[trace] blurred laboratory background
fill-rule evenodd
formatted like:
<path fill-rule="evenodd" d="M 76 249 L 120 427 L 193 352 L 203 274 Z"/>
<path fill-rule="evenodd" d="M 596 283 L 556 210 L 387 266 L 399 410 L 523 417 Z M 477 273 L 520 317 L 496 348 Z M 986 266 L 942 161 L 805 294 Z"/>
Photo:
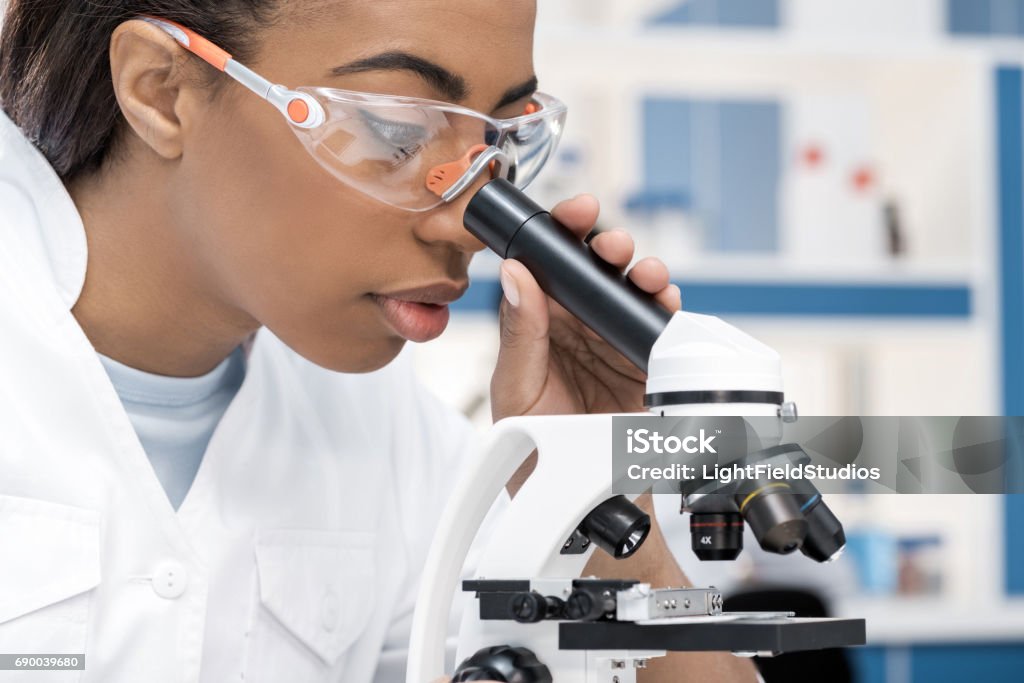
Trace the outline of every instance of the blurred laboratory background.
<path fill-rule="evenodd" d="M 1024 415 L 1024 112 L 1024 0 L 540 0 L 535 63 L 542 89 L 565 99 L 570 113 L 557 157 L 529 191 L 546 206 L 583 191 L 595 194 L 602 204 L 600 227 L 628 227 L 643 254 L 665 259 L 682 290 L 685 309 L 717 314 L 774 347 L 782 354 L 787 395 L 805 415 Z M 699 565 L 673 498 L 659 501 L 658 516 L 673 538 L 680 562 L 695 582 L 723 586 L 737 607 L 783 599 L 803 612 L 867 617 L 869 647 L 803 663 L 769 679 L 893 683 L 961 680 L 975 675 L 993 681 L 1024 681 L 1024 496 L 899 496 L 847 494 L 829 500 L 851 537 L 847 553 L 833 565 L 817 566 L 802 557 L 768 557 L 750 540 L 738 563 Z M 473 261 L 471 291 L 454 309 L 452 325 L 441 340 L 415 348 L 421 376 L 437 393 L 485 427 L 491 423 L 486 391 L 497 348 L 498 258 L 483 253 Z"/>

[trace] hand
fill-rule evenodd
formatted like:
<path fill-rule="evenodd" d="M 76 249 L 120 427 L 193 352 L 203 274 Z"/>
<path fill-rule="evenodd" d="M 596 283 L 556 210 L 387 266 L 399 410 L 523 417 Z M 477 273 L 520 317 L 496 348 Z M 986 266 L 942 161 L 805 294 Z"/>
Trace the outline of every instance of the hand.
<path fill-rule="evenodd" d="M 497 365 L 491 381 L 492 415 L 495 420 L 514 415 L 632 412 L 641 411 L 646 378 L 644 373 L 543 292 L 523 263 L 508 258 L 501 266 L 501 282 L 505 295 L 500 308 L 501 343 Z M 628 278 L 673 313 L 681 308 L 680 290 L 671 284 L 667 267 L 657 258 L 644 258 L 628 271 Z M 557 204 L 551 214 L 582 240 L 593 228 L 599 213 L 598 201 L 592 195 L 582 195 Z M 634 242 L 624 230 L 613 230 L 598 235 L 589 244 L 597 255 L 620 269 L 625 269 L 634 256 Z"/>

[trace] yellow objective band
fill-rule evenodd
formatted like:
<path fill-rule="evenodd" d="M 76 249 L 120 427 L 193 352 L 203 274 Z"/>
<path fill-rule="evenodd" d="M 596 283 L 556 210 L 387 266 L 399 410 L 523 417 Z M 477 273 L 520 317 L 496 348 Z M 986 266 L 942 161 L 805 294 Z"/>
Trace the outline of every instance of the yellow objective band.
<path fill-rule="evenodd" d="M 742 512 L 745 506 L 755 497 L 767 489 L 772 488 L 791 488 L 787 483 L 771 483 L 757 489 L 748 495 L 742 502 L 739 507 L 739 511 Z"/>

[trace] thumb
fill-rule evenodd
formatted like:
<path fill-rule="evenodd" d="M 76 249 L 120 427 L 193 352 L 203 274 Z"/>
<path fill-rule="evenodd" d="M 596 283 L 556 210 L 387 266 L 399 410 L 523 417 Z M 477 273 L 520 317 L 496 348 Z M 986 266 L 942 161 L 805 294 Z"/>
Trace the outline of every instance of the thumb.
<path fill-rule="evenodd" d="M 491 386 L 494 419 L 522 414 L 538 399 L 547 377 L 549 343 L 548 339 L 549 319 L 547 297 L 523 264 L 508 258 L 501 265 L 500 280 L 504 295 L 500 309 L 500 348 Z"/>

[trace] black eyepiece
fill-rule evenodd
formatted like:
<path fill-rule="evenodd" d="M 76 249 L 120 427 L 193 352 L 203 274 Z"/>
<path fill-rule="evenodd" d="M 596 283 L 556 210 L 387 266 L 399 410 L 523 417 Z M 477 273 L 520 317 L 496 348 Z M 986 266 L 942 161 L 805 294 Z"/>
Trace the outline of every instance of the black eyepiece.
<path fill-rule="evenodd" d="M 667 325 L 672 315 L 648 293 L 642 290 L 617 268 L 601 258 L 570 231 L 508 181 L 498 177 L 483 186 L 468 203 L 464 217 L 465 228 L 503 258 L 513 258 L 524 264 L 544 291 L 641 369 L 646 372 L 652 347 Z"/>

